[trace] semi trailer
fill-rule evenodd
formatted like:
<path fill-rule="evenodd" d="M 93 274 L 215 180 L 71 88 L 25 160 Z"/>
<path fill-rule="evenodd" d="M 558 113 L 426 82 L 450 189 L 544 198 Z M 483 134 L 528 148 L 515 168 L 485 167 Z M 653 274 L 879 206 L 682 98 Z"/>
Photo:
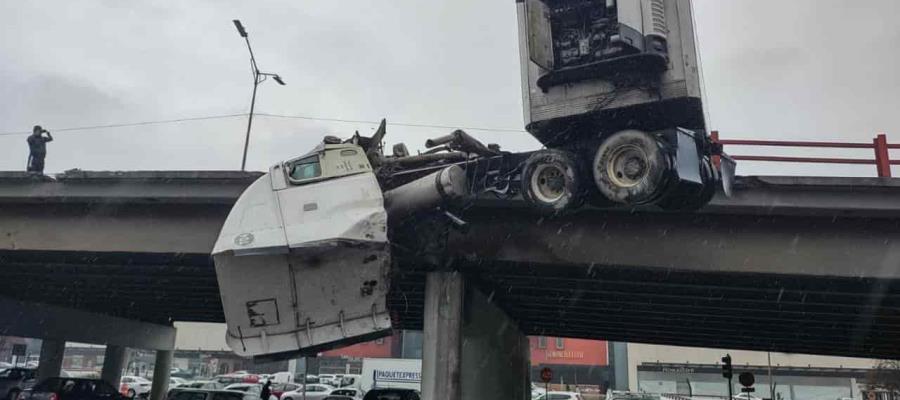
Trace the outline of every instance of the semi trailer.
<path fill-rule="evenodd" d="M 224 223 L 213 252 L 226 322 L 228 343 L 238 355 L 275 358 L 309 354 L 387 335 L 394 327 L 387 301 L 395 259 L 393 238 L 400 227 L 430 221 L 464 228 L 466 208 L 483 197 L 523 204 L 548 217 L 577 211 L 584 207 L 651 207 L 689 212 L 703 207 L 719 189 L 729 192 L 735 165 L 706 134 L 690 0 L 517 0 L 525 129 L 545 146 L 538 151 L 523 153 L 506 152 L 498 144 L 484 144 L 461 130 L 425 141 L 424 151 L 412 154 L 402 142 L 386 150 L 386 120 L 371 137 L 357 133 L 346 139 L 328 136 L 310 153 L 274 165 L 241 195 Z"/>

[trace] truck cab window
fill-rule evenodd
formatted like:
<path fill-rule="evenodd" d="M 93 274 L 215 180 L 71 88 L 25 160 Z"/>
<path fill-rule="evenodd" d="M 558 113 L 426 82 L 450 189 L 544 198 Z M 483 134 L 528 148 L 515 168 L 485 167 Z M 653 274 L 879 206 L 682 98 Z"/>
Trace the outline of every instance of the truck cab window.
<path fill-rule="evenodd" d="M 290 172 L 289 176 L 292 181 L 301 181 L 310 179 L 320 177 L 322 173 L 318 155 L 311 156 L 301 159 L 293 163 L 290 168 Z"/>

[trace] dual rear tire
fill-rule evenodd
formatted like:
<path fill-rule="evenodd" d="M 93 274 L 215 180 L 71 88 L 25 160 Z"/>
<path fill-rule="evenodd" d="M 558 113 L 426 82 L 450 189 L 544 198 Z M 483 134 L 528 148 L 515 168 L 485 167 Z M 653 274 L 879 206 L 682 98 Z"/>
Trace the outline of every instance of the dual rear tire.
<path fill-rule="evenodd" d="M 633 206 L 652 203 L 660 200 L 665 191 L 673 165 L 662 144 L 654 135 L 639 130 L 624 130 L 611 135 L 599 145 L 592 159 L 583 157 L 591 162 L 582 161 L 572 152 L 554 149 L 537 151 L 525 163 L 521 174 L 522 196 L 530 206 L 545 214 L 560 214 L 577 208 L 586 200 L 598 205 L 622 205 Z"/>
<path fill-rule="evenodd" d="M 522 170 L 521 181 L 522 186 L 521 190 L 524 200 L 533 208 L 544 214 L 559 214 L 574 209 L 581 205 L 584 198 L 582 194 L 583 174 L 580 169 L 577 157 L 571 152 L 561 150 L 551 149 L 536 152 L 527 159 Z"/>

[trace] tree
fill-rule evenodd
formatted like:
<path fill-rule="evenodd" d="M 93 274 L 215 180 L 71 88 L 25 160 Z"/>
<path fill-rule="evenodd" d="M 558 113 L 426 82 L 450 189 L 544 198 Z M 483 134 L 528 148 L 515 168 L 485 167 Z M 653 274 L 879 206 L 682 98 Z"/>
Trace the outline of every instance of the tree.
<path fill-rule="evenodd" d="M 869 390 L 874 390 L 878 389 L 893 392 L 900 392 L 900 360 L 881 360 L 869 373 L 867 377 Z"/>

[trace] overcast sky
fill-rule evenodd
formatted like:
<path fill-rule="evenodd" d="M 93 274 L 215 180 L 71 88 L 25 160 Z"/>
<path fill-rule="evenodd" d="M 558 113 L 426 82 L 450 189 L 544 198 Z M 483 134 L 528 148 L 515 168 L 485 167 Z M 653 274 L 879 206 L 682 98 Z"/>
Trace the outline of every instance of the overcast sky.
<path fill-rule="evenodd" d="M 0 1 L 0 133 L 27 131 L 36 123 L 50 129 L 248 112 L 252 84 L 246 48 L 230 21 L 238 17 L 248 29 L 261 69 L 282 74 L 288 86 L 265 82 L 260 88 L 256 111 L 275 114 L 397 122 L 518 129 L 523 127 L 514 0 L 396 0 L 389 2 L 339 0 L 193 1 Z M 725 137 L 856 141 L 869 142 L 878 131 L 900 144 L 900 0 L 694 0 L 711 125 Z M 239 169 L 246 118 L 236 118 L 111 129 L 59 132 L 48 150 L 47 173 L 74 168 L 95 170 L 200 169 Z M 305 153 L 327 133 L 347 137 L 354 131 L 370 132 L 373 125 L 259 117 L 255 120 L 248 167 L 259 170 L 274 162 Z M 874 175 L 874 166 L 781 165 L 742 163 L 740 174 Z M 27 154 L 26 135 L 4 135 L 0 137 L 0 170 L 24 170 Z M 484 141 L 500 143 L 505 149 L 526 150 L 540 146 L 525 133 L 470 131 Z M 411 149 L 420 148 L 426 138 L 447 133 L 447 129 L 388 127 L 388 142 L 405 141 Z M 831 152 L 818 150 L 818 154 L 871 157 L 870 152 Z M 734 149 L 731 153 L 766 153 L 769 149 Z"/>

